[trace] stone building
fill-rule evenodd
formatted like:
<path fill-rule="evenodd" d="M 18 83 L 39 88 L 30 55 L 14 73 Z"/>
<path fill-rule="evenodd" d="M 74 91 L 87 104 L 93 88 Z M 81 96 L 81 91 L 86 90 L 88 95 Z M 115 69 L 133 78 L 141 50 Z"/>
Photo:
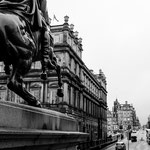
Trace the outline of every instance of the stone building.
<path fill-rule="evenodd" d="M 32 69 L 28 75 L 24 79 L 24 86 L 38 99 L 42 102 L 44 108 L 51 109 L 65 113 L 76 118 L 78 125 L 79 131 L 89 133 L 90 137 L 89 136 L 88 142 L 93 141 L 92 146 L 96 146 L 97 141 L 106 141 L 107 135 L 107 99 L 106 78 L 101 69 L 97 75 L 92 70 L 88 69 L 82 60 L 82 54 L 83 50 L 82 45 L 82 38 L 78 38 L 78 32 L 73 32 L 74 25 L 70 24 L 69 26 L 68 21 L 69 17 L 65 15 L 64 19 L 64 23 L 61 25 L 57 25 L 51 26 L 51 30 L 52 36 L 54 40 L 54 51 L 57 57 L 58 64 L 61 66 L 63 86 L 64 98 L 59 98 L 56 93 L 58 88 L 57 81 L 56 71 L 54 70 L 49 71 L 48 76 L 48 80 L 44 81 L 40 78 L 41 72 L 41 66 L 40 62 L 36 62 L 32 64 Z M 0 99 L 6 101 L 12 101 L 18 103 L 25 103 L 22 99 L 11 91 L 7 89 L 6 85 L 8 76 L 6 76 L 3 70 L 3 64 L 1 64 L 0 69 L 1 69 L 0 84 Z"/>
<path fill-rule="evenodd" d="M 136 127 L 137 125 L 137 118 L 135 109 L 132 104 L 130 104 L 126 101 L 125 100 L 125 104 L 120 104 L 116 98 L 116 102 L 115 100 L 113 109 L 117 119 L 116 118 L 119 127 L 120 129 L 127 130 L 129 126 L 130 127 L 132 128 L 132 129 Z"/>
<path fill-rule="evenodd" d="M 107 113 L 107 132 L 108 136 L 112 134 L 113 132 L 113 117 L 112 110 L 111 112 L 108 108 Z"/>
<path fill-rule="evenodd" d="M 82 54 L 83 50 L 82 45 L 82 39 L 78 37 L 78 32 L 73 30 L 75 25 L 68 25 L 68 16 L 65 16 L 65 21 L 63 25 L 59 25 L 53 26 L 51 28 L 52 35 L 54 39 L 55 46 L 54 48 L 60 64 L 62 67 L 62 76 L 63 80 L 64 96 L 60 103 L 63 102 L 62 104 L 65 108 L 67 113 L 74 116 L 78 121 L 79 127 L 79 131 L 86 132 L 90 134 L 90 140 L 95 141 L 99 139 L 105 140 L 107 137 L 107 103 L 106 78 L 101 69 L 97 75 L 93 71 L 88 69 L 82 60 Z"/>
<path fill-rule="evenodd" d="M 114 112 L 115 111 L 110 111 L 108 108 L 107 113 L 107 131 L 108 135 L 113 134 L 117 132 L 119 128 L 118 125 L 116 118 L 116 116 Z"/>

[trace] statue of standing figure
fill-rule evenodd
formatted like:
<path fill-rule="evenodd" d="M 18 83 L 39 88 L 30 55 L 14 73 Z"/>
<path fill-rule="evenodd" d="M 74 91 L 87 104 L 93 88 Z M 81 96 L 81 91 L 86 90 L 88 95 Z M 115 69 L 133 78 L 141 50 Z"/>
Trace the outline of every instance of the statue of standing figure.
<path fill-rule="evenodd" d="M 61 70 L 60 66 L 57 64 L 57 60 L 55 55 L 53 51 L 53 42 L 52 37 L 50 33 L 50 29 L 48 13 L 47 8 L 47 0 L 1 0 L 0 3 L 0 61 L 3 61 L 5 66 L 4 69 L 6 73 L 10 75 L 9 81 L 7 85 L 9 89 L 13 91 L 29 103 L 28 104 L 32 106 L 41 107 L 40 99 L 39 101 L 29 92 L 23 86 L 23 78 L 29 71 L 31 67 L 32 62 L 39 60 L 41 61 L 43 73 L 41 75 L 42 79 L 46 80 L 47 74 L 46 74 L 48 70 L 55 69 L 57 73 L 58 77 L 58 82 L 59 88 L 57 94 L 58 96 L 62 97 L 63 95 L 62 91 Z M 10 66 L 13 66 L 11 71 Z"/>

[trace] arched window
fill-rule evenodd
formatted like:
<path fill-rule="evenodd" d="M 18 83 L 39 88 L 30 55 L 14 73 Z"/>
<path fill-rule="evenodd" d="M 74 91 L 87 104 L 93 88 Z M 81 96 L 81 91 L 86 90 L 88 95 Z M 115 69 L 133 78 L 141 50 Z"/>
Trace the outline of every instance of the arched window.
<path fill-rule="evenodd" d="M 57 95 L 57 90 L 58 86 L 57 83 L 51 83 L 48 85 L 47 98 L 47 103 L 54 104 L 58 104 L 59 103 L 59 99 Z"/>
<path fill-rule="evenodd" d="M 30 90 L 31 94 L 37 98 L 39 100 L 41 100 L 42 99 L 41 94 L 41 90 L 42 86 L 38 83 L 33 83 L 32 85 L 31 83 Z"/>
<path fill-rule="evenodd" d="M 6 88 L 5 86 L 0 86 L 0 100 L 5 101 L 7 97 L 7 93 Z"/>

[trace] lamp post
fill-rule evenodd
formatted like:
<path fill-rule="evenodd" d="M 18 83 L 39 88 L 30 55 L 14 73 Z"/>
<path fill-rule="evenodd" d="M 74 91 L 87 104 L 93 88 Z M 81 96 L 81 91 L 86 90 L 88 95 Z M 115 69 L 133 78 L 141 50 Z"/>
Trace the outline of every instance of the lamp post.
<path fill-rule="evenodd" d="M 128 131 L 128 150 L 129 150 L 129 129 Z"/>
<path fill-rule="evenodd" d="M 129 123 L 128 128 L 128 150 L 129 150 L 129 146 L 130 134 L 131 125 Z"/>

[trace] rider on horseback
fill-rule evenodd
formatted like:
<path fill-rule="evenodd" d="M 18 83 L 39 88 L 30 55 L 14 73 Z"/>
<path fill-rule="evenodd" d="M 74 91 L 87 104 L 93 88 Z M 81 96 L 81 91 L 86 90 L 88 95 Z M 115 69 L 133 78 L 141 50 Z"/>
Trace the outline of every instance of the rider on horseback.
<path fill-rule="evenodd" d="M 46 72 L 49 63 L 51 64 L 50 60 L 48 59 L 49 57 L 50 52 L 51 54 L 52 49 L 50 45 L 51 39 L 50 35 L 49 20 L 47 6 L 47 1 L 45 0 L 2 0 L 0 3 L 0 11 L 5 11 L 19 15 L 22 20 L 24 20 L 28 29 L 29 35 L 27 36 L 28 40 L 29 41 L 33 44 L 32 39 L 34 39 L 32 33 L 32 32 L 39 31 L 40 29 L 42 36 L 41 46 L 42 54 L 42 62 L 41 60 L 43 72 Z M 34 45 L 33 47 L 35 47 Z"/>
<path fill-rule="evenodd" d="M 0 61 L 3 61 L 5 65 L 5 73 L 10 75 L 8 80 L 7 87 L 25 100 L 28 104 L 32 106 L 41 107 L 40 100 L 37 100 L 35 96 L 34 96 L 23 86 L 23 82 L 22 78 L 28 73 L 31 67 L 32 62 L 39 60 L 41 60 L 42 65 L 43 73 L 41 77 L 42 79 L 46 79 L 46 70 L 51 69 L 55 69 L 57 73 L 58 77 L 58 85 L 59 87 L 57 93 L 58 96 L 61 97 L 63 96 L 62 90 L 61 73 L 61 68 L 57 63 L 56 58 L 52 50 L 53 45 L 52 40 L 52 38 L 50 34 L 49 23 L 48 13 L 46 7 L 46 0 L 0 0 L 0 51 L 1 49 L 0 56 Z M 12 69 L 10 73 L 10 65 Z"/>

